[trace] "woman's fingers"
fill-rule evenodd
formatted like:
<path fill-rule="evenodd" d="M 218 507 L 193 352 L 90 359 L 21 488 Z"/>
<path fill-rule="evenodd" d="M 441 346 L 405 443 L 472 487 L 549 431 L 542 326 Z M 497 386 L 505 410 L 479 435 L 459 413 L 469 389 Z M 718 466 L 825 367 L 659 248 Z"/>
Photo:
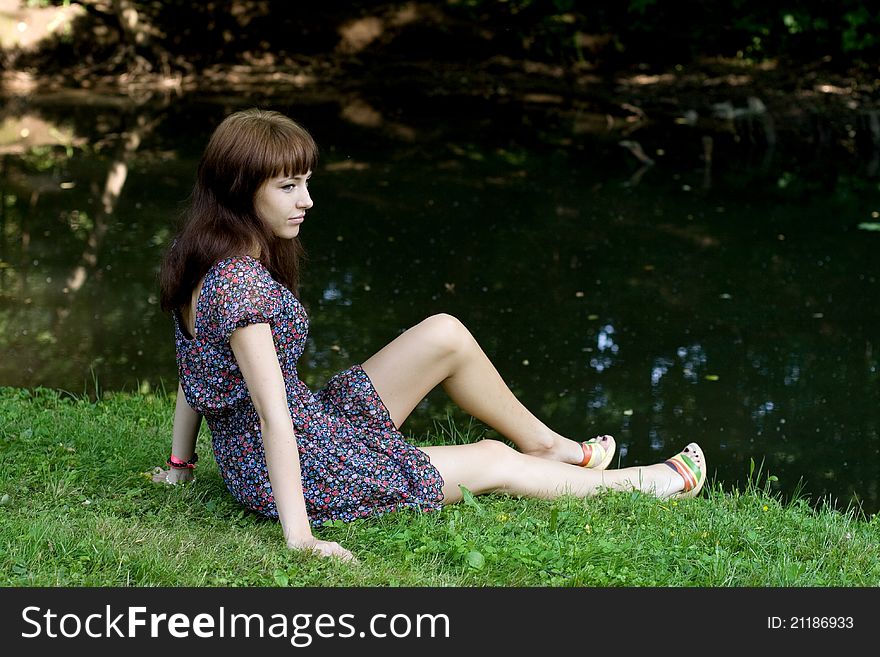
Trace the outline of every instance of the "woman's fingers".
<path fill-rule="evenodd" d="M 321 552 L 322 556 L 338 557 L 345 561 L 357 561 L 351 552 L 335 542 L 320 541 L 324 546 Z"/>
<path fill-rule="evenodd" d="M 350 562 L 357 563 L 357 560 L 351 552 L 335 542 L 313 539 L 313 540 L 295 545 L 290 545 L 295 549 L 301 549 L 310 551 L 321 557 L 335 557 Z"/>
<path fill-rule="evenodd" d="M 193 475 L 191 469 L 170 469 L 164 470 L 158 467 L 154 468 L 151 480 L 155 483 L 175 484 L 189 481 L 193 479 Z"/>
<path fill-rule="evenodd" d="M 155 483 L 168 483 L 166 478 L 167 472 L 158 467 L 155 467 L 151 479 Z"/>

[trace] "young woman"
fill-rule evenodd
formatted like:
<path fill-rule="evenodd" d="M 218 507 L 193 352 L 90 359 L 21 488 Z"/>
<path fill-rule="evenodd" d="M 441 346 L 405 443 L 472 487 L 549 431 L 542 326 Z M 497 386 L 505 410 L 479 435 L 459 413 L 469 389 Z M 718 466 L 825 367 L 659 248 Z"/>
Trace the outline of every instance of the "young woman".
<path fill-rule="evenodd" d="M 706 464 L 701 449 L 693 443 L 664 463 L 606 471 L 615 451 L 614 438 L 605 435 L 582 443 L 562 436 L 545 426 L 515 398 L 468 330 L 454 316 L 435 315 L 412 327 L 363 363 L 334 376 L 323 389 L 313 394 L 298 377 L 297 367 L 308 333 L 308 317 L 297 296 L 300 247 L 297 237 L 313 205 L 307 185 L 317 159 L 317 147 L 305 129 L 279 113 L 254 109 L 231 114 L 217 127 L 202 157 L 184 226 L 167 253 L 160 272 L 162 307 L 174 317 L 179 382 L 169 468 L 154 475 L 155 482 L 175 483 L 191 479 L 196 460 L 195 443 L 202 416 L 208 420 L 216 463 L 231 494 L 247 508 L 280 520 L 287 547 L 350 559 L 353 555 L 340 544 L 315 539 L 310 527 L 332 519 L 350 520 L 407 507 L 431 510 L 462 499 L 460 484 L 476 494 L 495 491 L 547 499 L 565 494 L 586 497 L 605 489 L 638 489 L 661 497 L 697 495 L 705 481 Z M 494 439 L 463 445 L 418 448 L 406 442 L 399 429 L 416 405 L 439 383 L 462 409 L 491 426 L 517 446 L 518 451 Z"/>

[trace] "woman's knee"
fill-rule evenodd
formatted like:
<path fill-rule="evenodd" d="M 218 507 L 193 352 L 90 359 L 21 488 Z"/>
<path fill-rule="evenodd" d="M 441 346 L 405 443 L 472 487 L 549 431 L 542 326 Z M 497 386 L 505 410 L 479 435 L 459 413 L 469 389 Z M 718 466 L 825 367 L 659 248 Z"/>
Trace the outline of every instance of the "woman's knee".
<path fill-rule="evenodd" d="M 518 457 L 519 453 L 507 444 L 497 440 L 491 439 L 483 439 L 474 444 L 482 450 L 485 460 L 486 465 L 490 467 L 497 467 L 502 469 L 510 467 L 513 461 Z"/>
<path fill-rule="evenodd" d="M 431 343 L 438 351 L 445 355 L 450 355 L 458 353 L 468 348 L 474 340 L 467 328 L 454 316 L 443 313 L 430 316 L 415 327 L 424 334 L 425 339 Z"/>
<path fill-rule="evenodd" d="M 479 481 L 480 479 L 480 493 L 506 490 L 509 485 L 510 474 L 517 468 L 516 460 L 521 454 L 506 444 L 497 440 L 484 439 L 474 444 L 474 447 L 481 450 Z"/>

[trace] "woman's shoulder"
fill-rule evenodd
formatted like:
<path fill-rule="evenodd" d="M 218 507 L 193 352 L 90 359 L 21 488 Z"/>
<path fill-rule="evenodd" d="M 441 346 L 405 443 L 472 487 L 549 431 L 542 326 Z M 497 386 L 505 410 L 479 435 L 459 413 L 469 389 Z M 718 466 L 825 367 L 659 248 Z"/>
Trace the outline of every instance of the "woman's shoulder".
<path fill-rule="evenodd" d="M 215 270 L 222 273 L 227 272 L 266 272 L 268 275 L 268 271 L 258 258 L 247 254 L 240 254 L 226 257 L 216 261 L 211 267 L 208 272 Z"/>
<path fill-rule="evenodd" d="M 227 343 L 235 328 L 248 324 L 274 321 L 283 310 L 283 299 L 279 285 L 257 258 L 245 255 L 228 257 L 218 261 L 209 269 L 202 291 L 202 308 L 204 315 L 203 325 L 207 333 L 222 341 Z"/>
<path fill-rule="evenodd" d="M 235 255 L 218 260 L 209 270 L 205 278 L 203 289 L 208 291 L 207 296 L 217 301 L 247 297 L 256 297 L 261 295 L 278 296 L 280 285 L 272 276 L 268 269 L 255 257 L 248 255 Z"/>
<path fill-rule="evenodd" d="M 219 260 L 210 267 L 205 277 L 205 287 L 226 289 L 252 285 L 259 285 L 264 286 L 274 281 L 269 272 L 257 258 L 249 255 L 234 255 Z"/>

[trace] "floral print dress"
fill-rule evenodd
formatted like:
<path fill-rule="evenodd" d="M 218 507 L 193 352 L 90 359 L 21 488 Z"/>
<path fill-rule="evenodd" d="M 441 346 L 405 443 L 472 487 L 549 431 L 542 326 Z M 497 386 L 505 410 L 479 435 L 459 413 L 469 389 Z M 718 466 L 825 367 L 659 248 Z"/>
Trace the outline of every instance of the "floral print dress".
<path fill-rule="evenodd" d="M 216 262 L 207 272 L 195 312 L 195 339 L 187 334 L 176 310 L 174 316 L 178 374 L 186 400 L 193 409 L 204 416 L 210 429 L 214 455 L 224 482 L 236 500 L 255 512 L 277 519 L 277 511 L 267 470 L 259 418 L 229 344 L 234 329 L 256 323 L 269 323 L 286 386 L 287 400 L 298 447 L 306 509 L 313 525 L 336 519 L 346 521 L 408 507 L 430 510 L 441 507 L 443 479 L 424 452 L 407 443 L 396 427 L 366 372 L 358 364 L 333 376 L 323 389 L 313 394 L 298 377 L 297 363 L 304 350 L 308 329 L 308 314 L 292 292 L 273 279 L 267 269 L 251 256 L 236 256 Z"/>

